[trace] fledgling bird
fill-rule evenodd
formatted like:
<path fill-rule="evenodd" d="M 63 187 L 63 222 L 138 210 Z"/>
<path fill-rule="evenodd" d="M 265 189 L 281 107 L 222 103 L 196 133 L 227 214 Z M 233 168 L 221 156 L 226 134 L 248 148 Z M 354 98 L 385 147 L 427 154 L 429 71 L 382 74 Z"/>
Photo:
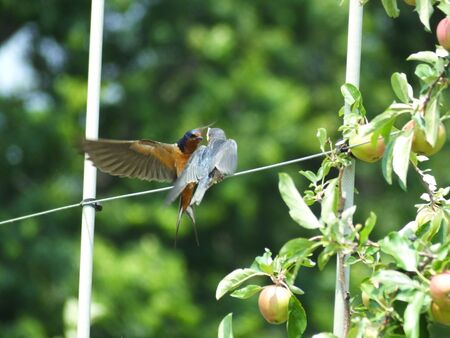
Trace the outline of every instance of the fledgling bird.
<path fill-rule="evenodd" d="M 135 178 L 151 181 L 170 182 L 174 182 L 181 174 L 191 156 L 195 151 L 203 139 L 202 135 L 203 127 L 186 132 L 183 137 L 173 144 L 168 144 L 150 140 L 138 140 L 126 141 L 102 139 L 92 140 L 85 139 L 82 143 L 82 149 L 88 154 L 88 158 L 101 171 L 115 176 Z M 191 200 L 194 190 L 195 184 L 185 186 L 181 193 L 176 229 L 175 247 L 177 239 L 179 225 L 183 214 L 186 213 L 193 223 L 197 244 L 198 245 L 198 237 L 195 222 L 194 212 L 191 206 Z"/>
<path fill-rule="evenodd" d="M 177 179 L 173 187 L 166 198 L 167 203 L 173 202 L 185 188 L 193 184 L 198 184 L 190 203 L 191 207 L 194 204 L 199 205 L 202 200 L 205 193 L 211 186 L 223 180 L 225 176 L 231 175 L 236 171 L 237 163 L 237 143 L 232 139 L 227 139 L 224 131 L 219 128 L 208 128 L 207 136 L 208 144 L 207 146 L 202 145 L 193 153 L 180 176 Z"/>

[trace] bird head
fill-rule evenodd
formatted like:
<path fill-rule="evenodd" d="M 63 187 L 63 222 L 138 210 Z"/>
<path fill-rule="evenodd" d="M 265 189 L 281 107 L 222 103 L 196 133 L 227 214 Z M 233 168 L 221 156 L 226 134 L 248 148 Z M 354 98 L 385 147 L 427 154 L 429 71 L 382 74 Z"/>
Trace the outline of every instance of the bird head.
<path fill-rule="evenodd" d="M 196 150 L 196 149 L 201 141 L 203 140 L 201 127 L 198 129 L 194 129 L 186 132 L 184 135 L 177 143 L 178 146 L 183 153 L 191 153 Z"/>
<path fill-rule="evenodd" d="M 207 135 L 207 141 L 209 142 L 210 140 L 221 139 L 226 140 L 226 135 L 224 131 L 222 129 L 218 128 L 208 128 Z"/>

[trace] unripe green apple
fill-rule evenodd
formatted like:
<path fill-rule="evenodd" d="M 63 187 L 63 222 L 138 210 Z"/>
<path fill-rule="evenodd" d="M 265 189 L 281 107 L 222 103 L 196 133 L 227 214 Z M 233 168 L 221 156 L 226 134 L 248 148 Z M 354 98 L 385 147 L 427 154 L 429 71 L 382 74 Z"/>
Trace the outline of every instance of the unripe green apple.
<path fill-rule="evenodd" d="M 430 285 L 430 294 L 433 300 L 441 309 L 446 311 L 450 311 L 450 271 L 447 271 L 440 274 L 436 275 L 431 278 Z"/>
<path fill-rule="evenodd" d="M 350 136 L 349 141 L 349 146 L 350 144 L 352 154 L 357 158 L 363 161 L 371 163 L 379 160 L 383 156 L 385 148 L 384 140 L 380 136 L 375 144 L 372 144 L 371 140 L 373 133 L 366 134 L 367 129 L 368 131 L 369 125 L 367 124 L 365 125 L 360 125 L 357 131 Z"/>
<path fill-rule="evenodd" d="M 428 142 L 427 143 L 425 134 L 423 130 L 415 126 L 415 121 L 411 120 L 404 126 L 403 130 L 408 130 L 414 128 L 414 133 L 412 145 L 412 150 L 416 153 L 425 155 L 430 156 L 438 152 L 442 148 L 446 141 L 446 132 L 444 124 L 441 121 L 438 128 L 438 134 L 436 142 L 433 148 Z"/>
<path fill-rule="evenodd" d="M 436 322 L 438 322 L 442 324 L 450 326 L 450 310 L 445 310 L 433 301 L 431 304 L 431 311 L 432 315 Z"/>
<path fill-rule="evenodd" d="M 260 292 L 258 303 L 260 311 L 263 316 L 269 323 L 274 324 L 280 324 L 286 322 L 288 315 L 288 307 L 291 294 L 289 290 L 282 286 L 276 285 L 265 286 L 261 293 Z"/>
<path fill-rule="evenodd" d="M 448 17 L 447 17 L 443 19 L 439 22 L 439 23 L 436 30 L 436 34 L 439 44 L 444 48 L 449 51 L 450 51 L 450 21 Z"/>
<path fill-rule="evenodd" d="M 411 6 L 415 6 L 416 4 L 416 0 L 404 0 L 405 3 Z"/>

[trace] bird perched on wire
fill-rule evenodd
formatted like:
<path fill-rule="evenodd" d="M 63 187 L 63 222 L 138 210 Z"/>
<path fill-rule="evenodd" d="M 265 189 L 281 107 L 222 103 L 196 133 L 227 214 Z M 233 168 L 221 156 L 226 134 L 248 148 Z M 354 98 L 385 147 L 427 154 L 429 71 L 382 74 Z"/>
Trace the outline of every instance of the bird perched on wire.
<path fill-rule="evenodd" d="M 223 180 L 225 176 L 231 175 L 236 171 L 237 163 L 237 143 L 232 139 L 227 139 L 224 131 L 219 128 L 208 128 L 207 134 L 208 146 L 202 145 L 193 153 L 180 176 L 176 180 L 174 186 L 169 193 L 165 201 L 171 204 L 188 186 L 198 184 L 190 203 L 191 207 L 194 204 L 199 205 L 202 200 L 205 193 L 211 186 Z"/>
<path fill-rule="evenodd" d="M 82 143 L 82 148 L 87 155 L 89 160 L 101 171 L 115 176 L 135 178 L 151 181 L 174 182 L 181 174 L 190 157 L 195 151 L 203 139 L 202 133 L 205 128 L 198 128 L 186 132 L 183 137 L 173 144 L 168 144 L 150 140 L 138 140 L 126 141 L 102 139 L 92 140 L 85 139 Z M 194 190 L 195 184 L 185 186 L 181 192 L 176 231 L 177 236 L 180 222 L 183 214 L 186 213 L 194 224 L 194 229 L 197 243 L 198 245 L 198 237 L 195 225 L 195 219 L 193 210 L 191 206 L 191 200 Z"/>

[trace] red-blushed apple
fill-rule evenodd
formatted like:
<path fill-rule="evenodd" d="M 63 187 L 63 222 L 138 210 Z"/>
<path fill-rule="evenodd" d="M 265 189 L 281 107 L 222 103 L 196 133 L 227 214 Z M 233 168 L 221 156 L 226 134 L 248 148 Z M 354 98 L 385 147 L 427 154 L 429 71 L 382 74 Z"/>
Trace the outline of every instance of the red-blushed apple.
<path fill-rule="evenodd" d="M 424 155 L 429 156 L 433 155 L 439 151 L 442 148 L 446 141 L 446 130 L 444 125 L 441 121 L 438 128 L 438 134 L 436 142 L 434 146 L 432 146 L 426 141 L 426 137 L 424 131 L 415 125 L 415 121 L 411 120 L 403 127 L 404 130 L 408 130 L 414 128 L 414 133 L 412 145 L 412 149 L 415 153 Z"/>
<path fill-rule="evenodd" d="M 431 306 L 431 312 L 433 317 L 436 322 L 446 325 L 450 326 L 450 310 L 443 310 L 439 305 L 432 301 Z"/>
<path fill-rule="evenodd" d="M 430 294 L 433 300 L 441 309 L 446 311 L 450 311 L 450 271 L 447 271 L 436 275 L 431 278 L 430 285 Z"/>
<path fill-rule="evenodd" d="M 263 316 L 269 323 L 274 324 L 280 324 L 286 322 L 288 315 L 288 308 L 289 302 L 291 295 L 290 291 L 284 287 L 279 285 L 271 285 L 263 288 L 259 296 L 258 304 L 260 311 Z"/>
<path fill-rule="evenodd" d="M 437 39 L 440 45 L 444 48 L 449 51 L 450 49 L 450 19 L 447 17 L 440 21 L 437 27 L 436 32 Z"/>
<path fill-rule="evenodd" d="M 357 158 L 363 161 L 371 163 L 379 160 L 383 156 L 385 148 L 385 144 L 383 138 L 379 137 L 376 143 L 372 144 L 371 140 L 373 133 L 367 133 L 369 126 L 368 124 L 358 126 L 357 131 L 352 134 L 349 139 L 349 146 L 350 144 L 352 154 Z"/>

